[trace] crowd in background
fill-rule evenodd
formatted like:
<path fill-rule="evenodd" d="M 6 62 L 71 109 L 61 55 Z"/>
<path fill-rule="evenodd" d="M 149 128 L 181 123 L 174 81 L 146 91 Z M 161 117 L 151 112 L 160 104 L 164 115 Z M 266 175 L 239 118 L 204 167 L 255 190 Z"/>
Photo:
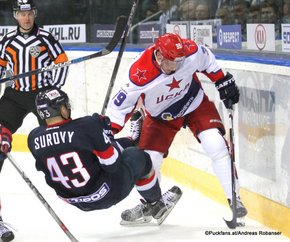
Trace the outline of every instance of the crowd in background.
<path fill-rule="evenodd" d="M 168 23 L 171 21 L 196 21 L 212 19 L 219 19 L 222 25 L 236 24 L 240 24 L 243 32 L 246 32 L 246 23 L 270 23 L 275 24 L 276 37 L 278 38 L 280 34 L 281 23 L 290 23 L 290 0 L 145 0 L 142 5 L 143 13 L 144 13 L 143 18 L 148 18 L 155 13 L 159 12 L 160 16 L 154 19 L 162 24 Z"/>
<path fill-rule="evenodd" d="M 135 16 L 133 24 L 146 20 L 151 21 L 156 21 L 163 25 L 172 21 L 195 21 L 211 19 L 219 19 L 223 25 L 232 24 L 240 24 L 242 27 L 242 31 L 246 31 L 246 23 L 270 23 L 275 24 L 276 36 L 278 37 L 281 31 L 281 23 L 290 23 L 290 0 L 143 0 L 139 2 L 138 10 Z M 114 24 L 118 15 L 128 15 L 132 5 L 132 0 L 68 0 L 48 1 L 34 0 L 39 10 L 38 21 L 39 25 L 60 24 L 87 24 L 88 28 L 94 24 Z M 10 25 L 15 24 L 12 14 L 11 0 L 0 0 L 0 25 Z"/>
<path fill-rule="evenodd" d="M 201 20 L 219 18 L 222 20 L 222 24 L 244 24 L 245 22 L 250 23 L 289 23 L 290 19 L 290 0 L 144 0 L 142 3 L 143 18 L 147 18 L 160 10 L 164 16 L 166 14 L 169 20 Z"/>

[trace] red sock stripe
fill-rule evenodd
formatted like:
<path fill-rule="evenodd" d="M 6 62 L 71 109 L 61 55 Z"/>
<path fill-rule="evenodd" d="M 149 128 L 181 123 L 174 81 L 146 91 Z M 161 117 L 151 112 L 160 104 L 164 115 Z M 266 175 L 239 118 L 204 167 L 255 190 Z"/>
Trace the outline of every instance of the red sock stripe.
<path fill-rule="evenodd" d="M 152 171 L 154 172 L 149 174 L 151 175 L 147 178 L 137 180 L 136 185 L 139 186 L 143 186 L 148 184 L 152 182 L 155 176 L 155 171 Z"/>
<path fill-rule="evenodd" d="M 114 154 L 114 150 L 113 146 L 110 146 L 107 150 L 103 151 L 101 151 L 93 150 L 93 152 L 94 154 L 102 159 L 107 159 L 113 156 Z"/>

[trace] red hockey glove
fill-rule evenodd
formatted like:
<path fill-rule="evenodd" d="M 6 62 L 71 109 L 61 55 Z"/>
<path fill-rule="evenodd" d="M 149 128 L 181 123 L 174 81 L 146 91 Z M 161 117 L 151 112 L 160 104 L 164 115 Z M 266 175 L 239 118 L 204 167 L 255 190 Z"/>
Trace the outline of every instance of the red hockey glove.
<path fill-rule="evenodd" d="M 6 154 L 11 151 L 12 145 L 12 136 L 11 131 L 4 127 L 4 126 L 0 125 L 0 146 L 1 152 L 5 153 Z"/>

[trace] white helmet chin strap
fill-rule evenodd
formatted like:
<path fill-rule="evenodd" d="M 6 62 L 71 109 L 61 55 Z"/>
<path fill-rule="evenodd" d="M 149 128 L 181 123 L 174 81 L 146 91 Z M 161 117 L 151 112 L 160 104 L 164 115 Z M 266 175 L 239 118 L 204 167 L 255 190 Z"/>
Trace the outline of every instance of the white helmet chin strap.
<path fill-rule="evenodd" d="M 163 69 L 161 63 L 162 65 L 162 62 L 159 58 L 158 60 L 157 54 L 157 50 L 154 50 L 154 53 L 155 59 L 157 63 L 160 67 L 161 71 L 165 74 L 167 74 Z"/>
<path fill-rule="evenodd" d="M 159 65 L 162 72 L 167 75 L 171 75 L 171 74 L 175 73 L 176 70 L 172 70 L 170 73 L 166 72 L 162 67 L 162 61 L 165 60 L 166 60 L 162 55 L 163 60 L 158 59 L 157 54 L 157 50 L 155 50 L 154 53 L 155 59 L 158 65 Z"/>
<path fill-rule="evenodd" d="M 160 65 L 161 67 L 161 61 L 158 59 L 157 54 L 157 50 L 154 50 L 154 53 L 155 59 L 159 66 Z"/>

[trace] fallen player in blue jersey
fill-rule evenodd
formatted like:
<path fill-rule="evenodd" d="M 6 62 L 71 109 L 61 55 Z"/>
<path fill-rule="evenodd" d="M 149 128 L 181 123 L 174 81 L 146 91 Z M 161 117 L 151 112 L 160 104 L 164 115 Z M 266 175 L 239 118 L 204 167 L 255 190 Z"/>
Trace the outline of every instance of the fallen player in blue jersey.
<path fill-rule="evenodd" d="M 114 139 L 109 118 L 96 113 L 92 115 L 72 120 L 69 99 L 66 93 L 58 89 L 52 89 L 39 93 L 36 98 L 36 105 L 38 113 L 47 125 L 38 127 L 31 131 L 28 138 L 28 146 L 36 161 L 36 168 L 44 173 L 47 184 L 52 187 L 60 198 L 84 211 L 106 209 L 116 204 L 128 196 L 134 186 L 143 198 L 142 202 L 147 208 L 141 219 L 130 218 L 120 223 L 125 225 L 145 223 L 152 218 L 156 219 L 158 224 L 161 224 L 181 197 L 182 191 L 176 185 L 162 195 L 158 180 L 149 155 L 136 147 L 132 138 L 127 137 Z"/>

